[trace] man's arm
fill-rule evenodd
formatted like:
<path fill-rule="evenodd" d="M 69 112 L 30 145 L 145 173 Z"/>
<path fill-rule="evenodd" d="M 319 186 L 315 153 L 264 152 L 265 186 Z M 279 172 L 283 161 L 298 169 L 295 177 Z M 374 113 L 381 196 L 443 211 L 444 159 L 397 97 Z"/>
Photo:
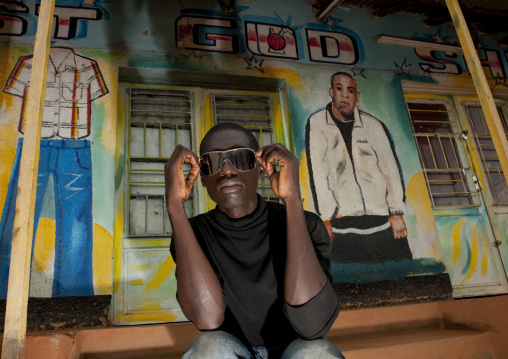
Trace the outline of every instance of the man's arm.
<path fill-rule="evenodd" d="M 320 263 L 310 236 L 303 208 L 303 204 L 299 190 L 299 160 L 280 144 L 264 146 L 256 155 L 260 164 L 265 170 L 270 179 L 271 185 L 274 192 L 282 201 L 286 209 L 287 221 L 287 248 L 284 283 L 284 291 L 285 301 L 291 307 L 285 310 L 293 326 L 303 337 L 312 337 L 320 332 L 312 333 L 306 330 L 305 325 L 309 320 L 298 320 L 302 317 L 315 318 L 323 313 L 317 314 L 314 310 L 310 314 L 305 305 L 318 298 L 318 302 L 324 299 L 323 304 L 326 308 L 321 307 L 317 309 L 329 314 L 323 320 L 328 323 L 336 312 L 337 304 L 337 298 Z M 277 161 L 281 170 L 277 173 L 272 163 Z M 330 297 L 330 287 L 334 295 Z"/>
<path fill-rule="evenodd" d="M 385 136 L 377 135 L 375 143 L 379 161 L 379 166 L 380 170 L 385 176 L 387 180 L 387 188 L 386 199 L 389 211 L 389 221 L 394 233 L 395 239 L 403 238 L 407 236 L 407 230 L 403 215 L 405 207 L 404 202 L 405 197 L 402 170 L 395 151 L 395 146 L 388 128 L 380 120 L 380 124 L 384 130 Z"/>
<path fill-rule="evenodd" d="M 169 160 L 165 165 L 165 187 L 167 203 L 167 209 L 173 232 L 172 239 L 174 243 L 177 266 L 177 282 L 178 300 L 182 310 L 186 317 L 193 322 L 197 329 L 204 330 L 210 330 L 217 329 L 222 323 L 224 319 L 224 303 L 222 289 L 217 277 L 199 244 L 184 210 L 184 202 L 189 196 L 199 173 L 198 159 L 194 153 L 183 146 L 178 145 Z M 182 167 L 186 163 L 190 163 L 192 167 L 186 179 Z"/>
<path fill-rule="evenodd" d="M 310 178 L 310 185 L 313 197 L 314 205 L 316 213 L 321 216 L 322 219 L 327 220 L 332 216 L 336 209 L 336 205 L 332 191 L 329 188 L 327 170 L 327 166 L 322 164 L 326 158 L 328 150 L 328 142 L 326 137 L 323 133 L 322 125 L 324 120 L 319 117 L 321 112 L 311 116 L 308 121 L 306 127 L 306 136 L 305 140 L 308 170 Z M 329 126 L 330 131 L 335 128 Z M 326 109 L 322 111 L 328 111 Z"/>

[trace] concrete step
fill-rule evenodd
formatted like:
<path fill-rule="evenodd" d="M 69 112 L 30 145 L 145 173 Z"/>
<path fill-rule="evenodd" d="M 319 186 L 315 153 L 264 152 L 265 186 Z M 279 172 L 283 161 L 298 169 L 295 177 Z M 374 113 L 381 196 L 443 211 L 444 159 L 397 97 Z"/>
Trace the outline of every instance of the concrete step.
<path fill-rule="evenodd" d="M 367 335 L 355 338 L 330 338 L 341 350 L 347 359 L 369 359 L 373 358 L 382 359 L 404 359 L 408 358 L 415 359 L 443 358 L 450 359 L 477 359 L 496 358 L 490 333 L 472 329 L 428 328 L 430 329 L 411 332 L 395 333 L 387 333 L 375 335 Z"/>
<path fill-rule="evenodd" d="M 453 329 L 441 328 L 399 333 L 387 333 L 344 338 L 330 338 L 341 350 L 347 359 L 394 359 L 398 358 L 405 359 L 409 358 L 414 359 L 444 358 L 449 359 L 484 359 L 488 358 L 495 359 L 490 333 L 472 329 Z M 80 359 L 141 359 L 180 358 L 184 352 L 181 348 L 169 347 L 124 350 L 116 352 L 110 352 L 81 354 Z"/>
<path fill-rule="evenodd" d="M 139 358 L 180 358 L 185 352 L 195 337 L 200 332 L 190 323 L 175 323 L 169 324 L 134 326 L 86 330 L 80 332 L 79 337 L 81 354 L 80 359 L 100 359 L 104 358 L 116 359 Z"/>
<path fill-rule="evenodd" d="M 456 303 L 434 302 L 428 303 L 348 310 L 342 311 L 328 334 L 328 338 L 335 343 L 348 359 L 375 358 L 409 358 L 484 359 L 508 358 L 508 353 L 503 353 L 503 343 L 507 335 L 508 321 L 504 320 L 504 312 L 496 309 L 508 306 L 508 297 L 501 297 Z M 25 358 L 50 359 L 91 359 L 180 358 L 198 333 L 191 323 L 173 323 L 150 325 L 98 328 L 77 330 L 32 332 L 27 336 Z M 481 312 L 485 308 L 493 308 L 497 311 L 489 310 Z M 488 323 L 496 323 L 494 327 Z"/>
<path fill-rule="evenodd" d="M 337 345 L 348 359 L 379 358 L 427 358 L 495 358 L 495 352 L 489 332 L 456 325 L 448 326 L 442 320 L 438 302 L 430 303 L 350 310 L 342 311 L 329 333 L 328 338 Z M 197 333 L 190 323 L 179 324 L 130 327 L 85 331 L 81 332 L 81 358 L 94 359 L 180 358 Z"/>

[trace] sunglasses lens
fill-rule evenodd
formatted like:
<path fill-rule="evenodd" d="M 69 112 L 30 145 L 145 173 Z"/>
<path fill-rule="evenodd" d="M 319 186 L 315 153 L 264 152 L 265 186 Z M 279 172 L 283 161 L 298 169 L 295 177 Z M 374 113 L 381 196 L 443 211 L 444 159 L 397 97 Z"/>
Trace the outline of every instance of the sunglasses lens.
<path fill-rule="evenodd" d="M 212 173 L 211 166 L 209 159 L 209 157 L 206 153 L 205 155 L 201 156 L 199 160 L 200 169 L 202 174 L 205 175 L 209 175 Z"/>
<path fill-rule="evenodd" d="M 222 153 L 220 152 L 213 152 L 205 154 L 201 158 L 203 159 L 202 163 L 205 163 L 206 166 L 202 166 L 201 168 L 201 172 L 205 175 L 210 175 L 214 174 L 219 171 L 222 166 Z"/>
<path fill-rule="evenodd" d="M 234 168 L 240 171 L 246 171 L 251 170 L 256 166 L 255 154 L 254 150 L 242 148 L 244 149 L 237 149 L 225 151 L 210 152 L 205 154 L 200 157 L 200 163 L 201 173 L 204 175 L 212 175 L 220 171 L 225 161 L 227 160 L 232 164 Z"/>
<path fill-rule="evenodd" d="M 254 168 L 255 160 L 255 155 L 253 151 L 246 149 L 240 149 L 235 151 L 231 151 L 228 156 L 228 159 L 236 169 L 242 171 L 246 171 L 250 170 Z"/>

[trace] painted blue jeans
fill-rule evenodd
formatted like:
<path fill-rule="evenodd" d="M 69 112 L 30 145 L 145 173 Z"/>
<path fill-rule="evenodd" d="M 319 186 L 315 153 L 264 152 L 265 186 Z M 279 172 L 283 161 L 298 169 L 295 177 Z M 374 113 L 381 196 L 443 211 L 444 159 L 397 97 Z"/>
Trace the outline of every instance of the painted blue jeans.
<path fill-rule="evenodd" d="M 90 142 L 86 140 L 46 140 L 41 141 L 34 223 L 34 238 L 41 213 L 44 197 L 50 176 L 53 178 L 54 188 L 55 225 L 56 223 L 54 277 L 52 289 L 52 297 L 80 296 L 87 296 L 94 295 L 93 284 L 92 252 L 93 246 L 92 187 L 92 171 Z M 7 288 L 15 207 L 22 146 L 23 139 L 20 138 L 18 144 L 0 224 L 0 298 L 5 300 Z"/>
<path fill-rule="evenodd" d="M 182 359 L 319 359 L 344 358 L 340 351 L 330 341 L 325 338 L 310 340 L 298 338 L 292 341 L 289 345 L 285 346 L 272 347 L 258 346 L 246 347 L 241 341 L 231 334 L 221 331 L 207 331 L 199 334 L 194 340 Z"/>

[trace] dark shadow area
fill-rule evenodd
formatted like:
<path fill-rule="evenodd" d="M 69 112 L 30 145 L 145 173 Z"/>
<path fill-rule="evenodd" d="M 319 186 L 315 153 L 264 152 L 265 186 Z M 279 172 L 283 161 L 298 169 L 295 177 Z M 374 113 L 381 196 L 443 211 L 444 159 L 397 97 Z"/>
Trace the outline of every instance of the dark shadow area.
<path fill-rule="evenodd" d="M 96 327 L 103 327 L 112 325 L 108 320 L 108 315 L 111 299 L 111 295 L 98 295 L 94 296 L 85 296 L 58 298 L 29 298 L 28 302 L 27 319 L 27 330 L 52 330 L 73 328 Z M 5 316 L 6 300 L 0 300 L 0 332 L 3 332 Z"/>
<path fill-rule="evenodd" d="M 143 359 L 148 358 L 152 359 L 171 358 L 181 358 L 185 352 L 177 352 L 173 351 L 171 347 L 166 348 L 148 349 L 133 350 L 114 352 L 100 353 L 82 354 L 79 359 Z"/>
<path fill-rule="evenodd" d="M 334 283 L 334 288 L 339 296 L 341 308 L 346 309 L 373 307 L 424 302 L 440 301 L 453 299 L 450 279 L 448 273 L 443 274 L 425 275 L 406 277 L 394 280 L 390 280 L 364 283 Z"/>

